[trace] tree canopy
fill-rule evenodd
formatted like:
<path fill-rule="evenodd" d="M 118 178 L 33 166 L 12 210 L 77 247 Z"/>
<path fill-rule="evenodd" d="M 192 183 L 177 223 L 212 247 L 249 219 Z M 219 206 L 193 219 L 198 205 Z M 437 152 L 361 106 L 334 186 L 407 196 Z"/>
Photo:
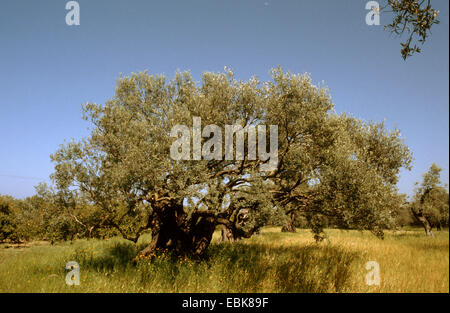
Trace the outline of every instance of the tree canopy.
<path fill-rule="evenodd" d="M 432 235 L 432 227 L 435 227 L 439 229 L 444 226 L 448 226 L 449 220 L 449 194 L 446 186 L 443 186 L 440 179 L 440 172 L 443 170 L 437 164 L 433 163 L 427 172 L 422 175 L 423 177 L 421 184 L 416 187 L 411 209 L 414 216 L 424 227 L 427 235 Z"/>
<path fill-rule="evenodd" d="M 271 70 L 271 81 L 261 82 L 255 77 L 245 81 L 236 80 L 231 69 L 221 73 L 203 73 L 200 84 L 195 82 L 189 72 L 177 73 L 171 81 L 164 76 L 140 73 L 118 79 L 114 97 L 104 104 L 88 103 L 83 105 L 84 117 L 93 127 L 89 137 L 62 145 L 51 157 L 55 164 L 54 180 L 56 190 L 67 197 L 80 197 L 98 213 L 92 227 L 116 229 L 123 237 L 136 242 L 144 231 L 152 231 L 152 242 L 142 253 L 148 253 L 156 248 L 163 248 L 182 253 L 201 255 L 206 251 L 216 226 L 222 225 L 235 237 L 249 237 L 269 220 L 275 213 L 297 211 L 304 215 L 318 240 L 323 239 L 322 216 L 333 217 L 344 228 L 369 229 L 381 237 L 383 228 L 390 223 L 393 205 L 398 197 L 395 185 L 401 168 L 410 168 L 411 155 L 398 130 L 388 131 L 383 123 L 366 122 L 350 116 L 336 114 L 327 87 L 314 85 L 308 75 L 291 74 L 278 68 Z M 193 138 L 193 119 L 200 117 L 202 125 L 215 125 L 224 130 L 227 124 L 244 127 L 266 125 L 277 125 L 278 160 L 276 167 L 268 171 L 261 171 L 260 165 L 269 161 L 249 157 L 249 148 L 245 147 L 244 157 L 230 160 L 224 157 L 225 144 L 215 152 L 221 153 L 222 158 L 193 160 L 174 159 L 170 157 L 171 148 L 176 138 L 172 137 L 172 129 L 177 125 L 187 125 Z M 208 141 L 214 133 L 203 131 L 202 144 Z M 250 133 L 244 132 L 247 141 Z"/>

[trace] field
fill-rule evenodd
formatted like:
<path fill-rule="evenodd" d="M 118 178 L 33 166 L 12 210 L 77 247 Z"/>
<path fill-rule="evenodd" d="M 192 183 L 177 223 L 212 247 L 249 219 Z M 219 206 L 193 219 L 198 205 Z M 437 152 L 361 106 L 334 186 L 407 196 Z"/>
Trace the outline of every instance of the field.
<path fill-rule="evenodd" d="M 143 259 L 135 266 L 131 261 L 137 250 L 150 240 L 150 236 L 146 236 L 135 245 L 119 238 L 104 240 L 80 240 L 55 245 L 39 242 L 21 247 L 9 247 L 4 244 L 0 246 L 0 292 L 234 292 L 293 292 L 297 293 L 314 292 L 449 292 L 449 231 L 437 231 L 434 238 L 426 238 L 422 229 L 414 229 L 392 232 L 388 232 L 384 240 L 378 239 L 368 232 L 328 230 L 329 240 L 319 244 L 315 243 L 309 230 L 300 230 L 293 234 L 280 232 L 279 228 L 264 228 L 260 235 L 232 244 L 218 244 L 219 232 L 215 233 L 208 259 L 200 262 L 186 259 L 170 259 L 162 252 L 152 261 Z M 68 286 L 65 282 L 67 271 L 64 267 L 68 261 L 77 261 L 80 266 L 80 286 Z M 377 261 L 380 266 L 380 285 L 367 285 L 365 278 L 368 272 L 365 266 L 368 261 Z"/>

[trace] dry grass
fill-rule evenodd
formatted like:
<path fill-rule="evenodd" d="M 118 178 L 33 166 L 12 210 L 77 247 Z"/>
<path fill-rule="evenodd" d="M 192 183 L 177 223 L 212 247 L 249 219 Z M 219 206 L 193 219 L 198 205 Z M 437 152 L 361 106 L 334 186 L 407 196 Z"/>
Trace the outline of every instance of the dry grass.
<path fill-rule="evenodd" d="M 309 231 L 300 229 L 296 234 L 281 233 L 278 228 L 265 228 L 259 236 L 233 244 L 219 244 L 217 232 L 209 251 L 209 259 L 201 262 L 169 257 L 162 252 L 152 260 L 141 260 L 137 266 L 130 263 L 135 254 L 150 238 L 145 236 L 137 246 L 118 238 L 107 240 L 84 240 L 52 246 L 40 243 L 29 247 L 11 248 L 0 247 L 0 292 L 444 292 L 449 293 L 449 231 L 436 232 L 436 238 L 426 238 L 421 229 L 397 232 L 388 232 L 385 240 L 379 240 L 368 232 L 328 230 L 329 240 L 319 244 L 315 243 Z M 65 281 L 65 263 L 74 260 L 80 264 L 81 284 L 77 286 L 66 286 Z M 366 271 L 365 264 L 369 261 L 377 261 L 380 265 L 381 286 L 368 286 L 365 282 Z"/>

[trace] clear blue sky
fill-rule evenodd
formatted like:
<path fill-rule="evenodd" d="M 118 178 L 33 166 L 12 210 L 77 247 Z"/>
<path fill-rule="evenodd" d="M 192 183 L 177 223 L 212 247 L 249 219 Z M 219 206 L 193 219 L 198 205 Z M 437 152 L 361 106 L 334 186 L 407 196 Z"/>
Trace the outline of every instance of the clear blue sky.
<path fill-rule="evenodd" d="M 240 80 L 256 75 L 262 80 L 269 80 L 269 70 L 279 64 L 286 70 L 299 73 L 310 72 L 314 82 L 323 82 L 329 87 L 337 112 L 347 112 L 367 120 L 385 120 L 389 128 L 398 127 L 414 155 L 414 169 L 410 172 L 402 171 L 399 186 L 401 191 L 410 194 L 414 184 L 434 161 L 443 168 L 442 181 L 448 184 L 449 176 L 449 9 L 447 0 L 433 0 L 432 5 L 440 11 L 441 24 L 435 26 L 420 55 L 416 55 L 404 62 L 400 55 L 400 39 L 393 37 L 380 26 L 365 25 L 365 1 L 355 0 L 209 0 L 197 1 L 78 0 L 81 10 L 81 26 L 67 26 L 65 22 L 65 0 L 15 1 L 1 1 L 0 9 L 0 193 L 22 198 L 33 194 L 36 183 L 46 180 L 54 169 L 49 157 L 65 139 L 86 137 L 88 124 L 81 120 L 81 104 L 87 102 L 103 103 L 113 95 L 115 82 L 119 75 L 146 70 L 154 74 L 163 73 L 172 78 L 177 69 L 190 71 L 197 80 L 203 71 L 222 71 L 224 66 L 231 67 Z M 381 14 L 381 25 L 389 23 L 389 15 Z"/>

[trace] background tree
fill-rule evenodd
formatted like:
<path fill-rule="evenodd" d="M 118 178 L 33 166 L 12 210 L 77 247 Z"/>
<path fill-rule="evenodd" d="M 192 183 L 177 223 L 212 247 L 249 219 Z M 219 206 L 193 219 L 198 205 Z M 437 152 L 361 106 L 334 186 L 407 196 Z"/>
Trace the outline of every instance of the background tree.
<path fill-rule="evenodd" d="M 433 163 L 428 171 L 423 176 L 423 180 L 420 186 L 416 188 L 416 189 L 411 209 L 413 215 L 423 226 L 427 235 L 429 236 L 433 236 L 432 228 L 435 227 L 439 229 L 444 226 L 448 226 L 449 213 L 449 193 L 445 186 L 441 186 L 440 173 L 443 169 L 434 163 Z"/>
<path fill-rule="evenodd" d="M 47 240 L 52 243 L 60 241 L 72 240 L 78 238 L 108 237 L 117 235 L 117 232 L 105 229 L 99 229 L 98 226 L 101 222 L 100 218 L 101 214 L 97 207 L 85 201 L 75 191 L 69 194 L 65 194 L 54 190 L 44 183 L 36 185 L 36 194 L 23 200 L 14 199 L 14 214 L 12 215 L 14 222 L 14 232 L 16 237 L 23 241 L 36 240 Z"/>
<path fill-rule="evenodd" d="M 223 73 L 204 73 L 200 84 L 195 83 L 189 73 L 177 73 L 173 80 L 141 73 L 119 79 L 114 97 L 103 105 L 92 103 L 84 105 L 84 117 L 94 126 L 89 137 L 78 142 L 68 142 L 50 157 L 56 163 L 53 177 L 57 191 L 69 199 L 78 197 L 97 208 L 99 213 L 97 228 L 114 229 L 125 238 L 136 242 L 142 233 L 151 230 L 153 240 L 140 254 L 145 255 L 158 248 L 200 256 L 204 254 L 218 225 L 224 226 L 232 238 L 249 237 L 270 220 L 276 212 L 290 208 L 301 211 L 306 217 L 317 238 L 321 238 L 324 215 L 339 218 L 345 226 L 372 230 L 380 236 L 380 228 L 385 224 L 390 208 L 386 201 L 393 196 L 399 167 L 409 166 L 410 156 L 397 131 L 387 132 L 382 124 L 364 123 L 356 119 L 332 113 L 333 104 L 326 88 L 313 85 L 309 76 L 286 73 L 279 68 L 272 70 L 272 80 L 264 83 L 255 78 L 245 81 L 237 81 L 229 69 Z M 171 146 L 176 139 L 171 137 L 171 131 L 175 125 L 187 125 L 192 138 L 193 117 L 200 117 L 203 125 L 215 124 L 224 131 L 226 125 L 254 126 L 261 125 L 278 125 L 278 165 L 271 171 L 261 171 L 260 167 L 269 161 L 248 159 L 247 149 L 243 159 L 225 160 L 225 142 L 220 149 L 213 149 L 221 157 L 208 160 L 175 160 L 170 157 Z M 214 134 L 201 138 L 203 144 Z"/>
<path fill-rule="evenodd" d="M 414 224 L 418 222 L 416 220 L 412 214 L 409 203 L 407 202 L 407 198 L 408 198 L 407 194 L 401 194 L 399 195 L 401 202 L 401 203 L 397 208 L 395 212 L 395 224 L 394 229 L 403 228 L 401 227 L 410 226 L 414 226 Z"/>
<path fill-rule="evenodd" d="M 18 201 L 13 198 L 14 197 L 2 195 L 0 198 L 0 242 L 2 241 L 9 240 L 15 242 L 20 241 L 20 236 L 17 230 L 18 224 L 17 217 L 18 205 Z"/>

